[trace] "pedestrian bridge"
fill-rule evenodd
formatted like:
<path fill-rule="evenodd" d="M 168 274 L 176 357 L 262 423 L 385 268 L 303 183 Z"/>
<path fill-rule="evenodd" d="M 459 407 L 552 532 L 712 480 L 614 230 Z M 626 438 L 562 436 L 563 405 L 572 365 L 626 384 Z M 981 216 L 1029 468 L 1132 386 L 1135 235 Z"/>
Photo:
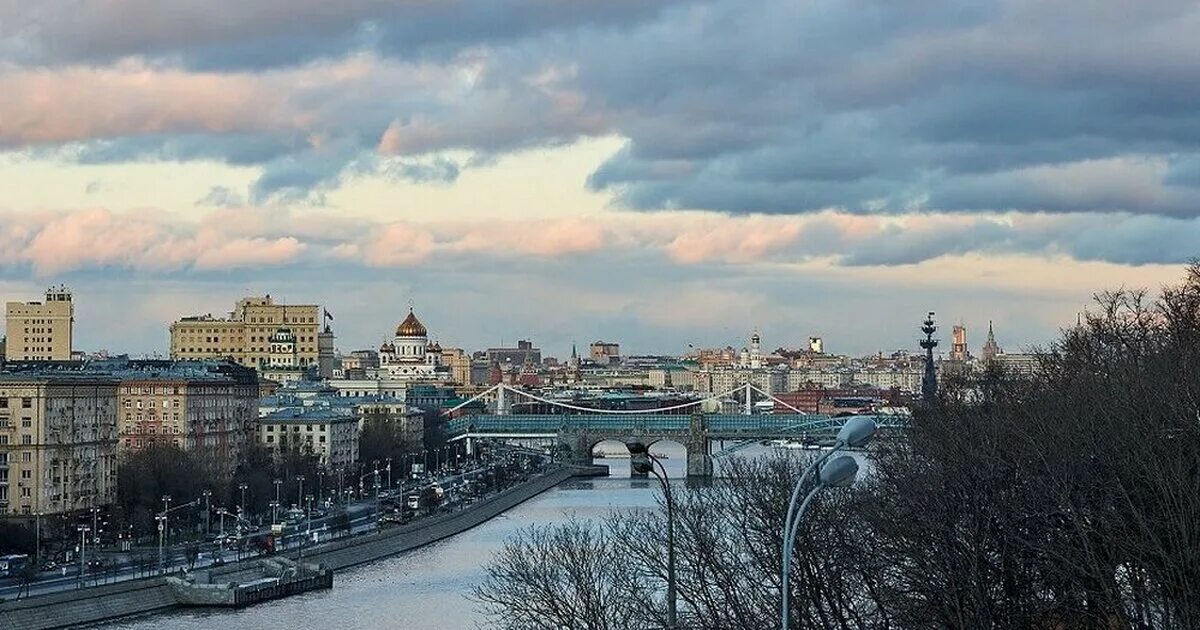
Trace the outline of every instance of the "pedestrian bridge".
<path fill-rule="evenodd" d="M 688 476 L 711 476 L 713 458 L 755 442 L 782 439 L 820 442 L 832 439 L 845 421 L 845 417 L 801 413 L 761 414 L 705 413 L 699 411 L 704 402 L 740 393 L 746 396 L 745 409 L 749 412 L 751 391 L 775 399 L 752 385 L 744 385 L 731 392 L 661 409 L 639 410 L 602 410 L 546 399 L 503 385 L 499 385 L 447 412 L 452 413 L 491 392 L 498 393 L 493 413 L 466 415 L 448 418 L 445 429 L 452 441 L 487 439 L 553 446 L 578 463 L 590 463 L 593 448 L 602 441 L 642 442 L 648 445 L 661 440 L 671 440 L 683 444 L 688 451 Z M 507 394 L 523 396 L 553 407 L 563 413 L 509 414 L 505 403 Z M 879 414 L 872 417 L 882 432 L 908 428 L 908 415 Z"/>

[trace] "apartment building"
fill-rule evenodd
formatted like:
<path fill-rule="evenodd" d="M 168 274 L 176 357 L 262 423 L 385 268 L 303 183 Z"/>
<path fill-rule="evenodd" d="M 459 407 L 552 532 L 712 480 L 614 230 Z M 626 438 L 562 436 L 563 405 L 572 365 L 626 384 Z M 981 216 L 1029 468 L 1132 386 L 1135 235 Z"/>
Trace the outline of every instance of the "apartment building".
<path fill-rule="evenodd" d="M 229 362 L 207 361 L 127 361 L 112 372 L 119 380 L 119 435 L 122 452 L 135 452 L 152 444 L 170 444 L 194 454 L 220 478 L 229 478 L 245 460 L 254 438 L 254 422 L 258 415 L 259 395 L 258 380 L 254 370 Z"/>
<path fill-rule="evenodd" d="M 118 440 L 117 418 L 118 382 L 111 377 L 42 372 L 0 374 L 0 515 L 60 514 L 107 505 L 116 500 Z"/>
<path fill-rule="evenodd" d="M 6 340 L 3 357 L 9 361 L 64 361 L 71 360 L 74 313 L 71 293 L 64 285 L 46 290 L 44 301 L 17 302 L 11 301 L 6 303 Z"/>
<path fill-rule="evenodd" d="M 259 418 L 257 422 L 257 440 L 273 457 L 278 458 L 290 452 L 315 456 L 323 467 L 331 470 L 357 462 L 359 451 L 360 421 L 353 410 L 347 407 L 301 407 L 282 409 Z"/>

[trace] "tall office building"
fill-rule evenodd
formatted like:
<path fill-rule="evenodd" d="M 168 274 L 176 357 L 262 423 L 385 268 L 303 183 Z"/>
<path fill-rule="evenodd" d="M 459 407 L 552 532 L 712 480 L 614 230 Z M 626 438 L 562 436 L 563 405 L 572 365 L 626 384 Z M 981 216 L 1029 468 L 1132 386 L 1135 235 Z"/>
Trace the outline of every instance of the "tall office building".
<path fill-rule="evenodd" d="M 8 302 L 6 306 L 6 332 L 5 359 L 9 361 L 65 361 L 71 359 L 73 336 L 73 323 L 74 313 L 71 293 L 64 285 L 46 290 L 44 302 Z"/>
<path fill-rule="evenodd" d="M 311 366 L 332 373 L 333 345 L 332 331 L 323 322 L 329 317 L 316 305 L 298 305 L 276 304 L 269 294 L 262 297 L 243 298 L 236 303 L 234 311 L 224 318 L 214 318 L 212 314 L 184 317 L 170 325 L 171 359 L 231 359 L 244 366 L 261 370 L 269 368 L 279 360 L 279 345 L 275 344 L 276 353 L 272 353 L 273 337 L 290 336 L 294 344 L 294 356 L 295 366 L 302 369 Z M 322 359 L 322 353 L 328 354 L 328 358 Z"/>

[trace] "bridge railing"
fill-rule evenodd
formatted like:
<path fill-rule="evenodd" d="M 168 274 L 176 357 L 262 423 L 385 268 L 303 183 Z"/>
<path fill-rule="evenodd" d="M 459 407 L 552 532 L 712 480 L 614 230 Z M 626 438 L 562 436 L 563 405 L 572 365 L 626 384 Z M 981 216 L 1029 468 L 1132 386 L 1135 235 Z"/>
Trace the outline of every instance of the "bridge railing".
<path fill-rule="evenodd" d="M 651 414 L 614 416 L 601 414 L 524 414 L 508 415 L 478 414 L 458 417 L 447 421 L 446 430 L 452 436 L 467 433 L 553 433 L 585 431 L 632 432 L 688 432 L 691 428 L 691 416 L 663 414 Z M 768 414 L 750 415 L 728 414 L 707 414 L 703 416 L 704 429 L 712 436 L 729 436 L 750 435 L 773 436 L 801 435 L 836 431 L 845 422 L 845 418 L 813 414 Z M 888 415 L 875 416 L 877 424 L 884 429 L 907 427 L 907 417 Z"/>

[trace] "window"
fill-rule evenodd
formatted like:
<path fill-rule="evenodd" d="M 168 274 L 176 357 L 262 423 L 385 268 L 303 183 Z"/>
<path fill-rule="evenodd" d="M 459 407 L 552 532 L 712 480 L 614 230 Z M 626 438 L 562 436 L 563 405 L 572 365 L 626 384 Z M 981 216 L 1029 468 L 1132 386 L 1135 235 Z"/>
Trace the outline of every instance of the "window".
<path fill-rule="evenodd" d="M 3 398 L 0 398 L 0 408 L 8 408 L 9 405 L 7 397 Z"/>
<path fill-rule="evenodd" d="M 32 452 L 28 451 L 22 451 L 22 462 L 27 463 L 32 462 Z"/>
<path fill-rule="evenodd" d="M 32 477 L 32 471 L 28 469 L 22 469 L 21 472 L 21 478 L 24 479 L 31 479 Z"/>
<path fill-rule="evenodd" d="M 26 434 L 21 436 L 21 445 L 32 445 L 32 435 Z"/>
<path fill-rule="evenodd" d="M 27 409 L 32 408 L 32 398 L 28 397 L 22 397 L 22 408 Z"/>

